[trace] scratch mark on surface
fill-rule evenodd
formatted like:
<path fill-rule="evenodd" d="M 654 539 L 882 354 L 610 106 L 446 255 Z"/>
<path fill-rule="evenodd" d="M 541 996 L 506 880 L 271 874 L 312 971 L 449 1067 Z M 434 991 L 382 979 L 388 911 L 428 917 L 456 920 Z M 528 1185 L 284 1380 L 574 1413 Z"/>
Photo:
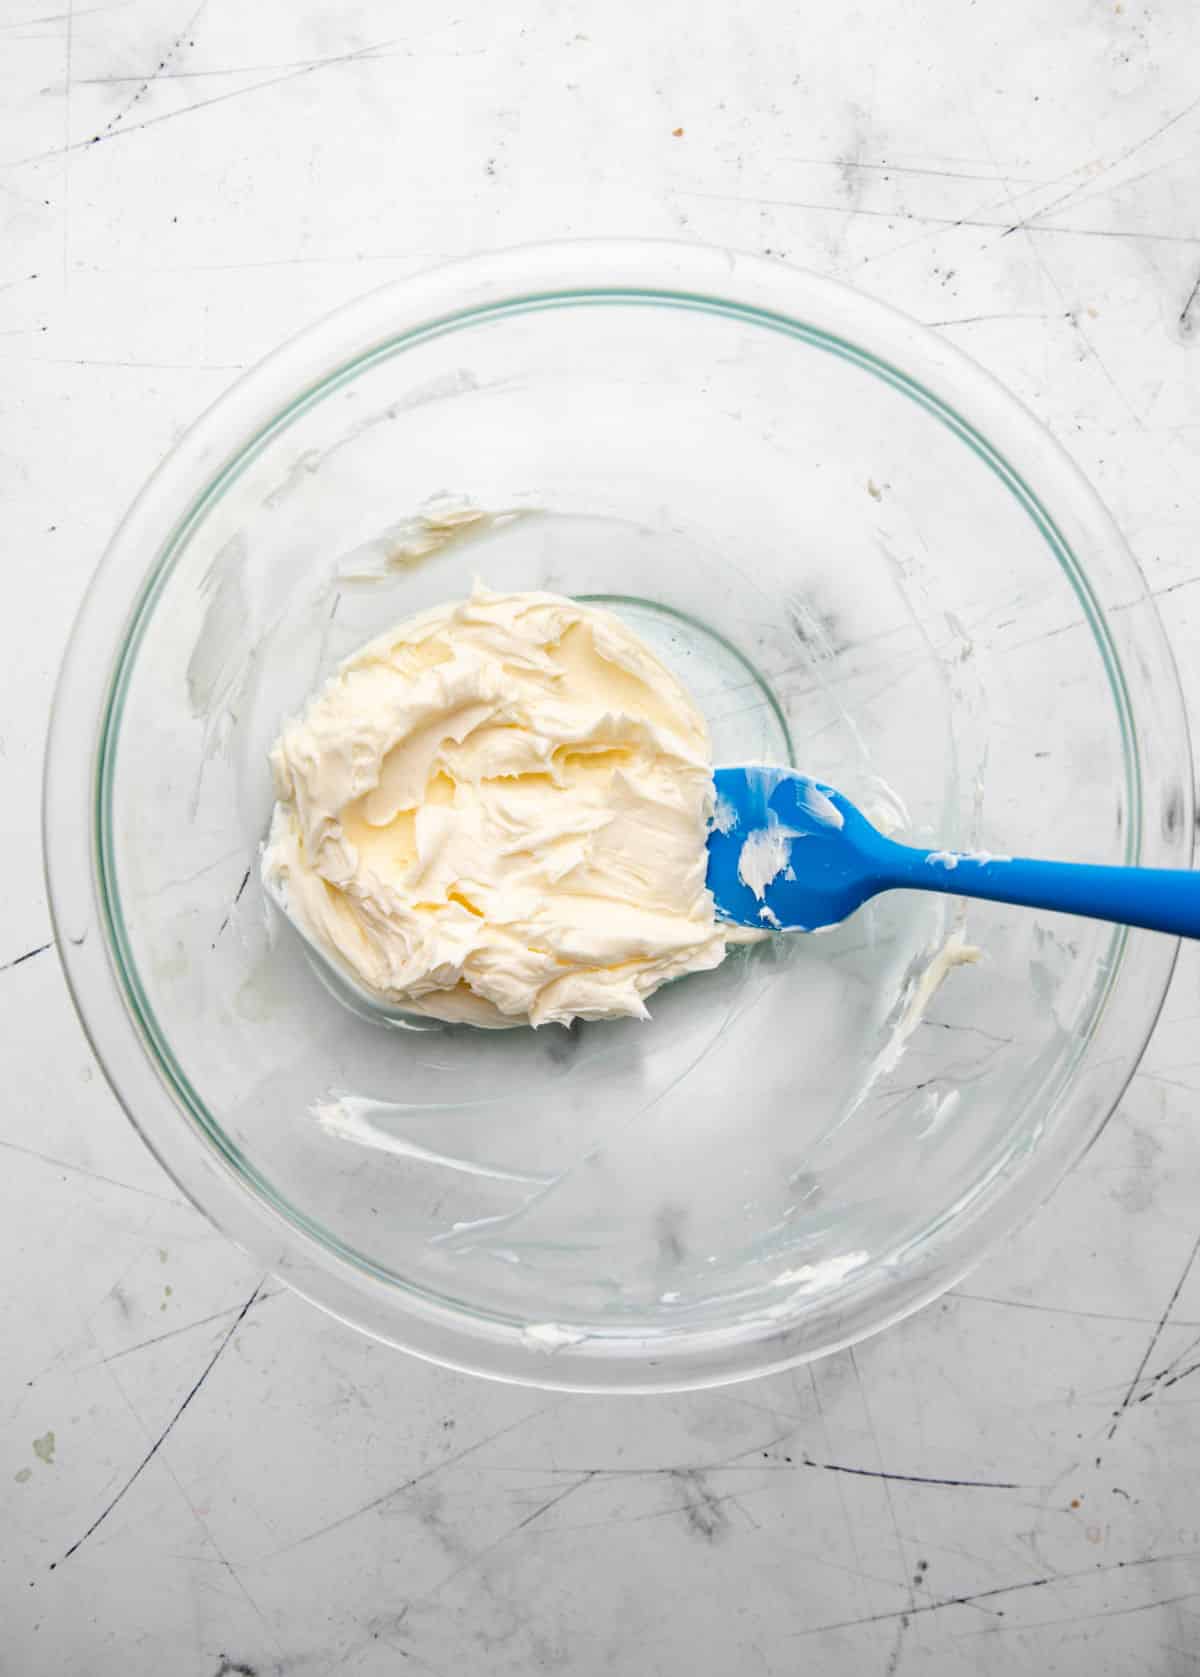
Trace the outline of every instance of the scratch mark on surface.
<path fill-rule="evenodd" d="M 129 1355 L 219 1321 L 226 1320 L 239 1306 L 231 1306 L 162 1333 L 124 1347 L 100 1359 L 99 1365 L 92 1363 L 85 1367 L 106 1366 Z M 278 1296 L 285 1289 L 281 1288 L 270 1291 L 260 1290 L 255 1303 L 260 1304 Z"/>
<path fill-rule="evenodd" d="M 537 1521 L 551 1509 L 593 1479 L 595 1475 L 590 1469 L 574 1482 L 542 1503 L 532 1512 L 523 1518 L 504 1535 L 498 1542 L 506 1541 L 510 1537 Z M 497 1546 L 493 1544 L 489 1548 Z"/>
<path fill-rule="evenodd" d="M 929 1018 L 924 1021 L 925 1027 L 960 1032 L 965 1032 L 982 1037 L 986 1040 L 1004 1046 L 1014 1041 L 1012 1036 L 1004 1036 L 975 1025 Z"/>
<path fill-rule="evenodd" d="M 1026 321 L 1043 322 L 1059 317 L 1042 311 L 1020 312 L 1006 312 L 986 313 L 963 317 L 956 317 L 926 322 L 932 328 L 940 328 L 995 321 Z"/>
<path fill-rule="evenodd" d="M 1149 1081 L 1174 1089 L 1179 1089 L 1194 1094 L 1195 1090 L 1195 1084 L 1176 1079 L 1170 1078 L 1162 1074 L 1143 1070 L 1139 1070 L 1138 1075 Z M 1188 585 L 1183 583 L 1179 583 L 1170 586 L 1160 591 L 1152 591 L 1151 598 L 1157 598 L 1164 594 L 1173 592 L 1177 589 Z M 1195 578 L 1190 581 L 1200 580 L 1200 578 Z"/>
<path fill-rule="evenodd" d="M 910 1612 L 917 1604 L 912 1582 L 912 1569 L 909 1564 L 895 1511 L 890 1485 L 884 1476 L 883 1490 L 901 1571 L 904 1578 Z M 877 1430 L 870 1407 L 865 1383 L 862 1377 L 855 1351 L 852 1345 L 848 1350 L 848 1355 L 867 1421 L 877 1460 L 882 1462 L 882 1453 Z M 898 1667 L 902 1649 L 903 1638 L 909 1624 L 909 1616 L 901 1613 L 896 1641 L 890 1656 L 887 1677 L 893 1677 Z"/>
<path fill-rule="evenodd" d="M 1143 419 L 1119 384 L 1082 323 L 1078 312 L 1070 307 L 1067 298 L 1036 243 L 1030 236 L 1033 230 L 1029 222 L 1019 222 L 1008 232 L 1015 231 L 1019 227 L 1025 232 L 1030 252 L 1041 273 L 1059 300 L 1079 338 L 1113 392 L 1139 429 L 1143 429 Z"/>
<path fill-rule="evenodd" d="M 208 4 L 208 0 L 202 0 L 181 32 L 163 54 L 154 70 L 143 81 L 132 97 L 110 119 L 97 138 L 105 138 L 122 123 L 124 119 L 141 101 L 172 62 L 186 40 L 191 46 L 190 35 Z"/>
<path fill-rule="evenodd" d="M 144 900 L 154 900 L 172 890 L 179 889 L 191 884 L 244 855 L 244 846 L 239 846 L 185 875 L 170 879 L 154 889 L 143 893 Z"/>
<path fill-rule="evenodd" d="M 1018 230 L 1026 230 L 1043 216 L 1070 203 L 1089 187 L 1102 179 L 1182 121 L 1200 105 L 1199 97 L 1140 140 L 1133 143 L 1096 174 L 1091 175 L 1043 208 L 1007 228 L 1004 236 Z"/>
<path fill-rule="evenodd" d="M 1043 1485 L 920 1476 L 816 1461 L 803 1456 L 796 1460 L 749 1460 L 745 1458 L 764 1456 L 771 1445 L 756 1444 L 726 1460 L 655 1468 L 591 1467 L 568 1465 L 546 1467 L 541 1464 L 530 1464 L 519 1469 L 524 1472 L 544 1472 L 554 1476 L 576 1476 L 586 1473 L 605 1480 L 669 1477 L 675 1478 L 697 1473 L 709 1476 L 719 1474 L 794 1475 L 809 1470 L 823 1470 L 886 1480 L 948 1487 L 1009 1489 L 1038 1492 L 1045 1490 Z M 505 1466 L 504 1472 L 518 1471 L 513 1466 Z M 791 1436 L 797 1429 L 792 1427 L 786 1436 Z"/>
<path fill-rule="evenodd" d="M 1179 327 L 1186 335 L 1190 335 L 1194 329 L 1194 325 L 1191 315 L 1193 305 L 1200 294 L 1200 274 L 1198 274 L 1178 318 Z"/>
<path fill-rule="evenodd" d="M 32 28 L 47 24 L 66 22 L 70 25 L 74 18 L 95 15 L 116 10 L 125 9 L 124 5 L 108 5 L 76 9 L 72 7 L 71 11 L 45 15 L 41 17 L 0 24 L 0 33 L 6 33 L 19 29 Z M 127 5 L 132 0 L 126 0 Z"/>
<path fill-rule="evenodd" d="M 411 268 L 417 266 L 410 252 L 403 251 L 370 253 L 356 251 L 351 255 L 307 255 L 244 261 L 220 262 L 194 262 L 147 267 L 146 272 L 164 273 L 241 272 L 280 267 L 325 266 L 357 266 L 364 263 L 402 263 Z M 428 261 L 446 260 L 445 255 L 431 252 Z"/>
<path fill-rule="evenodd" d="M 1191 1375 L 1200 1369 L 1200 1362 L 1195 1362 L 1162 1382 L 1161 1390 L 1165 1390 Z"/>
<path fill-rule="evenodd" d="M 323 70 L 368 59 L 393 42 L 383 42 L 313 62 L 299 69 L 195 102 L 183 108 L 147 118 L 140 122 L 126 124 L 107 133 L 96 134 L 83 141 L 73 142 L 66 149 L 73 151 L 85 150 L 97 144 L 115 141 L 162 123 L 176 120 L 202 110 L 296 80 Z M 47 160 L 62 154 L 63 147 L 46 151 L 11 160 L 5 164 L 5 168 L 16 168 Z"/>
<path fill-rule="evenodd" d="M 205 1541 L 221 1567 L 225 1570 L 244 1599 L 258 1618 L 265 1636 L 278 1653 L 282 1653 L 271 1626 L 241 1577 L 216 1540 L 206 1520 L 177 1474 L 167 1454 L 161 1458 L 163 1469 L 174 1485 L 179 1496 L 204 1534 Z M 134 1422 L 148 1440 L 150 1433 L 141 1415 L 132 1402 L 118 1374 L 110 1365 L 114 1358 L 101 1359 L 114 1389 L 119 1395 Z M 259 1284 L 257 1300 L 275 1296 L 279 1289 L 267 1295 Z M 85 1323 L 85 1329 L 95 1345 L 95 1337 Z M 251 1305 L 256 1301 L 252 1294 Z M 249 1307 L 244 1307 L 243 1317 Z"/>
<path fill-rule="evenodd" d="M 1033 1579 L 958 1596 L 945 1597 L 903 1609 L 896 1609 L 851 1619 L 811 1626 L 789 1633 L 794 1639 L 865 1625 L 893 1621 L 903 1616 L 939 1612 L 950 1607 L 967 1605 L 1004 1596 L 1099 1576 L 1118 1571 L 1184 1559 L 1195 1559 L 1200 1550 L 1185 1551 L 1118 1562 L 1070 1572 L 1053 1573 Z"/>
<path fill-rule="evenodd" d="M 1159 1341 L 1175 1304 L 1200 1252 L 1200 1236 L 1196 1237 L 1186 1262 L 1155 1328 L 1119 1407 L 1114 1413 L 1107 1435 L 1108 1439 L 1112 1439 L 1131 1404 L 1146 1367 Z"/>
<path fill-rule="evenodd" d="M 104 1522 L 121 1501 L 157 1453 L 183 1414 L 202 1388 L 245 1317 L 256 1300 L 265 1281 L 264 1276 L 258 1283 L 215 1350 L 199 1377 L 186 1395 L 165 1427 L 121 1488 L 83 1534 L 65 1552 L 60 1560 L 50 1564 L 50 1570 L 54 1570 L 73 1555 Z"/>
<path fill-rule="evenodd" d="M 1067 170 L 1040 184 L 1037 188 L 1027 187 L 1017 193 L 1013 192 L 1010 178 L 1000 172 L 996 177 L 996 184 L 1003 188 L 1002 197 L 989 199 L 974 206 L 966 212 L 966 218 L 972 221 L 994 210 L 1008 209 L 1007 221 L 1012 222 L 1019 201 L 1031 197 L 1035 191 L 1046 191 L 1057 187 L 1065 182 L 1077 180 L 1085 171 L 1079 167 Z M 924 232 L 860 259 L 854 266 L 863 266 L 888 259 L 923 244 L 939 236 L 936 229 L 932 232 Z M 964 218 L 957 218 L 965 224 Z"/>
<path fill-rule="evenodd" d="M 834 1481 L 842 1518 L 844 1537 L 859 1580 L 856 1591 L 860 1602 L 862 1598 L 862 1580 L 865 1575 L 855 1533 L 855 1524 L 851 1517 L 845 1488 L 840 1477 Z M 833 1450 L 828 1420 L 812 1364 L 807 1365 L 808 1382 L 817 1411 L 827 1452 Z M 800 1394 L 797 1386 L 798 1372 L 793 1370 L 791 1377 L 791 1387 L 794 1395 L 799 1399 Z"/>
<path fill-rule="evenodd" d="M 1177 1604 L 1194 1598 L 1200 1590 L 1192 1590 L 1156 1600 L 1113 1609 L 1091 1610 L 1085 1613 L 1035 1621 L 1025 1621 L 1007 1626 L 989 1626 L 984 1631 L 965 1632 L 964 1639 L 985 1635 L 1003 1635 L 1010 1631 L 1029 1632 L 1045 1628 L 1085 1622 L 1112 1617 L 1119 1617 Z"/>
<path fill-rule="evenodd" d="M 347 1513 L 300 1537 L 272 1553 L 268 1558 L 273 1559 L 310 1543 L 380 1507 L 437 1474 L 444 1471 L 485 1448 L 490 1444 L 560 1406 L 566 1400 L 561 1397 L 550 1404 L 499 1429 L 461 1451 L 442 1460 Z M 588 1474 L 593 1470 L 580 1470 Z"/>
<path fill-rule="evenodd" d="M 1126 228 L 1079 228 L 1053 224 L 1040 225 L 1032 222 L 1021 230 L 1031 234 L 1043 232 L 1065 236 L 1076 236 L 1152 243 L 1193 244 L 1200 242 L 1200 234 L 1181 234 L 1163 231 Z"/>
<path fill-rule="evenodd" d="M 217 68 L 176 70 L 169 68 L 157 79 L 167 81 L 176 80 L 197 81 L 256 74 L 272 74 L 311 68 L 327 60 L 297 57 L 296 59 L 232 63 L 226 63 Z M 395 52 L 377 48 L 372 50 L 372 60 L 412 59 L 416 57 L 452 57 L 456 59 L 485 55 L 485 50 L 439 53 L 429 51 L 428 40 L 422 40 L 420 48 L 402 47 Z M 145 80 L 144 73 L 101 75 L 77 78 L 77 86 L 118 86 Z"/>
<path fill-rule="evenodd" d="M 32 959 L 54 946 L 52 942 L 47 942 L 30 950 L 0 966 L 0 973 L 11 970 Z"/>
<path fill-rule="evenodd" d="M 29 364 L 62 365 L 101 369 L 209 371 L 244 371 L 248 363 L 176 362 L 45 356 L 30 356 L 22 358 Z"/>
<path fill-rule="evenodd" d="M 1134 174 L 1126 176 L 1111 188 L 1103 184 L 1103 174 L 1092 174 L 1079 183 L 1079 191 L 1082 195 L 1074 200 L 1074 208 L 1084 207 L 1112 193 L 1127 193 L 1131 187 L 1160 173 L 1181 162 L 1186 162 L 1189 154 L 1186 150 L 1176 156 L 1164 160 Z M 1093 183 L 1097 183 L 1097 191 L 1093 193 L 1086 191 Z M 1075 174 L 1081 173 L 1076 169 Z"/>
<path fill-rule="evenodd" d="M 687 1506 L 673 1501 L 667 1506 L 636 1513 L 608 1513 L 597 1519 L 566 1522 L 554 1529 L 572 1535 L 593 1531 L 611 1531 L 615 1528 L 676 1519 L 687 1514 Z M 871 1583 L 893 1588 L 899 1588 L 894 1578 L 832 1560 L 825 1555 L 805 1554 L 805 1566 L 832 1570 L 858 1584 Z M 741 1500 L 750 1493 L 743 1489 L 723 1493 L 712 1498 L 716 1506 L 723 1507 L 727 1504 L 746 1511 Z"/>
<path fill-rule="evenodd" d="M 215 950 L 217 941 L 230 923 L 233 912 L 240 901 L 250 879 L 251 869 L 247 867 L 232 903 L 230 910 L 226 915 L 219 928 L 212 946 Z"/>
<path fill-rule="evenodd" d="M 1043 1487 L 1015 1482 L 951 1478 L 902 1473 L 813 1460 L 805 1456 L 802 1461 L 805 1467 L 887 1481 L 956 1488 L 982 1488 L 1029 1491 L 1038 1490 Z"/>
<path fill-rule="evenodd" d="M 1200 1343 L 1200 1338 L 1193 1338 L 1168 1363 L 1151 1377 L 1149 1389 L 1139 1395 L 1137 1403 L 1145 1403 L 1200 1369 L 1200 1362 L 1192 1362 L 1182 1369 L 1180 1365 L 1186 1362 Z M 1177 1317 L 1172 1325 L 1177 1327 L 1190 1324 L 1183 1324 Z"/>
<path fill-rule="evenodd" d="M 74 21 L 74 0 L 69 0 L 66 22 L 64 119 L 63 134 L 64 154 L 63 177 L 61 272 L 64 294 L 69 287 L 70 202 L 70 161 L 73 61 Z"/>
<path fill-rule="evenodd" d="M 429 1590 L 406 1604 L 405 1615 L 414 1607 L 420 1607 L 431 1601 L 462 1575 L 478 1568 L 490 1554 L 512 1539 L 515 1535 L 541 1519 L 546 1513 L 587 1484 L 595 1475 L 589 1470 L 526 1515 L 492 1541 L 470 1555 Z"/>
<path fill-rule="evenodd" d="M 877 173 L 942 178 L 997 185 L 1006 180 L 1034 189 L 1043 188 L 1054 183 L 1018 176 L 1009 176 L 995 173 L 987 174 L 878 161 L 865 161 L 849 158 L 820 159 L 805 157 L 789 157 L 778 161 L 808 167 L 820 167 Z"/>
<path fill-rule="evenodd" d="M 158 80 L 202 81 L 244 75 L 280 72 L 318 67 L 330 60 L 303 58 L 246 63 L 225 64 L 217 68 L 177 70 L 167 69 Z M 418 46 L 397 46 L 397 51 L 387 50 L 395 42 L 370 49 L 370 61 L 452 59 L 456 61 L 487 56 L 488 48 L 433 50 L 427 37 L 421 37 Z M 144 79 L 144 73 L 103 75 L 76 78 L 76 86 L 115 86 L 138 82 Z"/>
<path fill-rule="evenodd" d="M 261 1607 L 246 1585 L 243 1579 L 217 1542 L 207 1521 L 201 1515 L 169 1462 L 164 1459 L 167 1470 L 190 1511 L 204 1533 L 219 1562 L 259 1621 L 263 1631 L 272 1643 L 277 1653 L 283 1652 Z M 278 1662 L 275 1668 L 277 1672 L 282 1669 Z M 246 1667 L 234 1668 L 244 1672 Z"/>
<path fill-rule="evenodd" d="M 1190 1357 L 1200 1343 L 1200 1337 L 1191 1339 L 1157 1374 L 1156 1379 L 1164 1379 L 1178 1369 L 1180 1364 Z M 1184 1323 L 1177 1317 L 1172 1324 L 1176 1327 L 1196 1325 L 1191 1323 Z"/>
<path fill-rule="evenodd" d="M 1001 1308 L 1023 1310 L 1075 1318 L 1141 1325 L 1153 1325 L 1156 1319 L 1151 1317 L 1045 1305 L 1025 1300 L 1006 1299 L 954 1289 L 945 1296 L 956 1299 L 990 1305 Z M 1200 1327 L 1200 1321 L 1176 1319 L 1175 1327 Z"/>
<path fill-rule="evenodd" d="M 14 961 L 6 961 L 0 968 L 0 973 L 10 973 L 15 966 L 19 966 L 25 961 L 33 961 L 35 954 L 45 954 L 46 949 L 54 949 L 54 941 L 47 944 L 39 944 L 36 949 L 27 949 L 24 954 L 18 954 Z"/>
<path fill-rule="evenodd" d="M 910 1625 L 910 1616 L 905 1613 L 900 1616 L 897 1628 L 896 1637 L 886 1665 L 884 1677 L 894 1677 L 898 1669 L 902 1654 L 904 1637 Z"/>
<path fill-rule="evenodd" d="M 1003 235 L 1018 228 L 1028 233 L 1186 244 L 1200 243 L 1200 233 L 1190 234 L 1142 229 L 1121 229 L 1090 227 L 1074 227 L 1030 221 L 1016 224 L 967 216 L 941 216 L 902 210 L 878 210 L 858 206 L 852 213 L 856 216 L 921 226 L 956 228 L 964 227 L 998 232 Z M 793 209 L 846 216 L 845 205 L 768 197 L 757 194 L 721 193 L 675 188 L 676 196 L 777 208 Z M 897 252 L 884 251 L 875 254 L 874 261 Z"/>
<path fill-rule="evenodd" d="M 106 1176 L 82 1166 L 53 1156 L 8 1140 L 0 1139 L 0 1148 L 36 1160 L 57 1169 L 63 1170 L 128 1192 L 182 1208 L 188 1204 L 181 1198 L 146 1189 Z"/>

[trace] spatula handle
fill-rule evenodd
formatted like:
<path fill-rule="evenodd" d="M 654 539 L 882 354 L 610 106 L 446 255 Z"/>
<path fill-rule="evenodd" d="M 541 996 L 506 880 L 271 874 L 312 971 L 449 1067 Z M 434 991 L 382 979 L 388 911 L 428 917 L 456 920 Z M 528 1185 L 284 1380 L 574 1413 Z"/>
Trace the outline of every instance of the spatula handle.
<path fill-rule="evenodd" d="M 1200 872 L 1079 864 L 943 852 L 926 852 L 895 845 L 900 854 L 889 885 L 929 890 L 1100 919 L 1200 939 Z"/>

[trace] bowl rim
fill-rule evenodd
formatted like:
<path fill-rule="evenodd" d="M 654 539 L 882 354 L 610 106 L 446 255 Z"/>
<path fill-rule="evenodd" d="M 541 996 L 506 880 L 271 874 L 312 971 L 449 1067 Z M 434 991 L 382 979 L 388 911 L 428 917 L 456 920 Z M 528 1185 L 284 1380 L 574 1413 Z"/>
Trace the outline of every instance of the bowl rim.
<path fill-rule="evenodd" d="M 589 1332 L 487 1316 L 367 1265 L 262 1184 L 246 1161 L 225 1156 L 174 1071 L 126 949 L 112 875 L 107 770 L 126 676 L 171 558 L 233 475 L 302 411 L 377 359 L 482 321 L 549 307 L 651 302 L 740 318 L 841 353 L 911 395 L 985 458 L 1034 519 L 1070 580 L 1104 662 L 1126 752 L 1127 861 L 1190 866 L 1194 828 L 1187 720 L 1174 659 L 1137 565 L 1092 488 L 1050 433 L 1008 390 L 930 328 L 834 280 L 758 257 L 671 241 L 574 240 L 521 247 L 445 265 L 369 292 L 302 331 L 246 373 L 208 409 L 158 467 L 118 528 L 79 609 L 52 706 L 43 791 L 44 852 L 52 921 L 71 996 L 105 1075 L 136 1129 L 184 1193 L 223 1231 L 319 1306 L 371 1335 L 446 1366 L 546 1388 L 609 1391 L 677 1390 L 751 1378 L 827 1354 L 899 1320 L 953 1286 L 991 1244 L 1029 1215 L 1099 1134 L 1136 1069 L 1169 987 L 1179 941 L 1115 929 L 1104 995 L 1049 1108 L 1054 1117 L 1034 1159 L 994 1174 L 941 1216 L 901 1278 L 885 1254 L 823 1306 L 825 1319 L 798 1305 L 795 1319 L 764 1315 L 731 1328 Z M 1143 741 L 1152 700 L 1157 755 L 1180 766 L 1179 839 L 1142 821 L 1150 790 Z M 1125 992 L 1136 984 L 1138 1021 L 1107 1005 L 1123 976 Z M 1099 569 L 1119 597 L 1106 615 L 1089 579 Z M 1125 668 L 1135 657 L 1155 687 L 1131 694 Z M 1075 1077 L 1099 1037 L 1103 1052 Z"/>

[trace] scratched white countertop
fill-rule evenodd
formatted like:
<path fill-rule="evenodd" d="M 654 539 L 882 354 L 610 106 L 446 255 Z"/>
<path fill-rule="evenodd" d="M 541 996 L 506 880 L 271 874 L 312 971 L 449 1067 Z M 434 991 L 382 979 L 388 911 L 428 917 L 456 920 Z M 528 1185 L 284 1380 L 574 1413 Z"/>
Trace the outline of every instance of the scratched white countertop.
<path fill-rule="evenodd" d="M 441 1372 L 360 1338 L 265 1278 L 184 1201 L 121 1116 L 76 1023 L 54 952 L 40 868 L 39 765 L 53 681 L 70 620 L 113 525 L 162 453 L 241 369 L 330 306 L 437 260 L 527 239 L 590 233 L 687 237 L 769 253 L 858 284 L 937 327 L 1005 380 L 1058 433 L 1123 524 L 1175 645 L 1194 716 L 1200 703 L 1200 16 L 1193 0 L 884 0 L 865 6 L 554 0 L 441 7 L 422 0 L 0 0 L 0 1089 L 0 1671 L 22 1677 L 380 1677 L 384 1674 L 705 1673 L 1180 1673 L 1200 1672 L 1200 957 L 1187 950 L 1145 1065 L 1099 1143 L 1036 1218 L 938 1304 L 893 1331 L 813 1367 L 722 1393 L 616 1401 L 522 1392 Z"/>

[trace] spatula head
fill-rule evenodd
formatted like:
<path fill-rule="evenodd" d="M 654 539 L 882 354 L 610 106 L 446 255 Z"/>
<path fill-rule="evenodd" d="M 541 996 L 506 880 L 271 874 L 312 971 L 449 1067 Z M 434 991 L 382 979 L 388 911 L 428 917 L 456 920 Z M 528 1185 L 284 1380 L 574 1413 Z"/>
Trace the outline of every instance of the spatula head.
<path fill-rule="evenodd" d="M 753 765 L 718 768 L 714 774 L 716 801 L 710 837 L 707 882 L 721 919 L 756 928 L 814 930 L 840 922 L 883 886 L 883 862 L 888 843 L 840 792 L 793 770 Z"/>

